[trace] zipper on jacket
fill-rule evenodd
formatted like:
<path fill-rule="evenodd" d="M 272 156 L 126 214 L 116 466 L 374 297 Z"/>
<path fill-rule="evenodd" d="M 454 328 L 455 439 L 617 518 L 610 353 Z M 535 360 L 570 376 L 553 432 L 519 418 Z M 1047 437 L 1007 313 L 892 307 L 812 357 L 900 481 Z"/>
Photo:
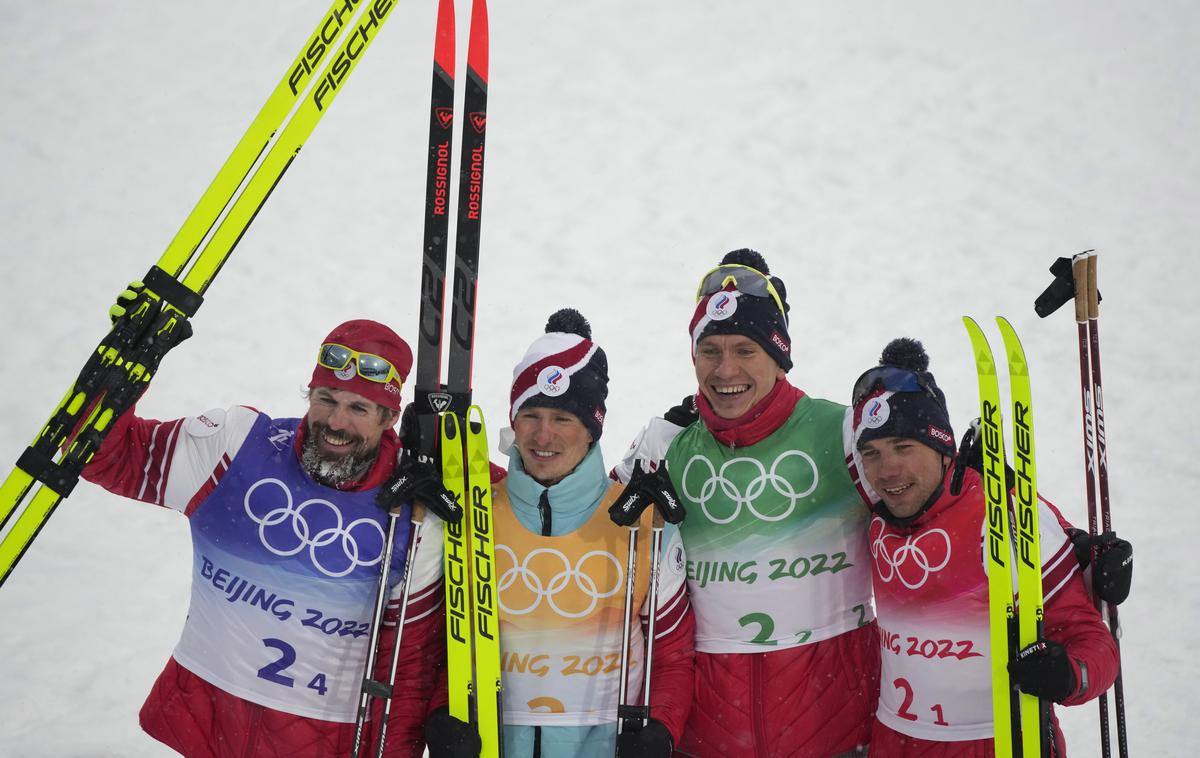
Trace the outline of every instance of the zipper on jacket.
<path fill-rule="evenodd" d="M 766 737 L 763 718 L 762 673 L 763 653 L 755 653 L 751 655 L 750 688 L 751 722 L 754 738 L 754 756 L 767 756 L 771 754 Z"/>
<path fill-rule="evenodd" d="M 261 723 L 263 711 L 263 707 L 255 704 L 250 719 L 243 755 L 247 758 L 254 758 L 257 754 L 256 746 L 257 742 L 257 736 Z"/>

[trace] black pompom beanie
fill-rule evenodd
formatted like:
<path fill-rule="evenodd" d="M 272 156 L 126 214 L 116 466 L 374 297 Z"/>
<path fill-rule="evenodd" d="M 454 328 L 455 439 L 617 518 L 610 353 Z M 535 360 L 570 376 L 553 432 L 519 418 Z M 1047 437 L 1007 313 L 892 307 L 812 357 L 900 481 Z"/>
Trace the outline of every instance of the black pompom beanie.
<path fill-rule="evenodd" d="M 771 276 L 766 260 L 756 251 L 744 248 L 727 253 L 719 265 L 741 265 L 752 269 L 770 282 L 779 295 L 783 308 L 782 312 L 772 297 L 752 296 L 731 284 L 723 290 L 700 296 L 689 326 L 694 358 L 700 340 L 712 335 L 735 334 L 746 336 L 760 345 L 785 372 L 793 366 L 791 355 L 792 345 L 788 329 L 786 286 L 778 277 Z"/>
<path fill-rule="evenodd" d="M 888 437 L 901 437 L 916 440 L 951 458 L 956 454 L 954 435 L 950 422 L 944 394 L 936 384 L 934 377 L 928 370 L 929 359 L 921 342 L 908 338 L 897 338 L 884 347 L 879 366 L 865 372 L 856 383 L 853 424 L 856 448 L 860 450 L 865 442 Z M 895 379 L 883 379 L 886 367 L 902 370 L 891 375 Z M 911 382 L 902 382 L 905 373 L 911 375 Z M 905 383 L 907 388 L 897 388 Z"/>

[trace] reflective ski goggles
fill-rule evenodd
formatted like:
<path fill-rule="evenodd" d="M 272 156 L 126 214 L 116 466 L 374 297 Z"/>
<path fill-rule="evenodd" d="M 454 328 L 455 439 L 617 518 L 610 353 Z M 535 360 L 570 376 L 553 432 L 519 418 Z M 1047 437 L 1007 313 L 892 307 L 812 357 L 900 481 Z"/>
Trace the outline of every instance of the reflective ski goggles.
<path fill-rule="evenodd" d="M 740 264 L 723 264 L 706 273 L 701 280 L 697 290 L 696 301 L 699 302 L 704 296 L 723 291 L 731 284 L 740 292 L 755 297 L 772 298 L 781 313 L 786 317 L 786 310 L 782 299 L 770 278 L 752 267 Z"/>
<path fill-rule="evenodd" d="M 344 370 L 353 359 L 356 363 L 358 375 L 367 380 L 383 384 L 394 379 L 397 386 L 403 387 L 404 379 L 389 360 L 374 354 L 360 352 L 336 343 L 326 343 L 321 346 L 318 356 L 318 365 L 336 371 Z"/>
<path fill-rule="evenodd" d="M 879 389 L 895 392 L 923 392 L 927 394 L 941 405 L 942 401 L 923 377 L 910 370 L 893 366 L 878 366 L 863 373 L 855 383 L 852 394 L 852 405 L 856 407 L 868 396 Z"/>

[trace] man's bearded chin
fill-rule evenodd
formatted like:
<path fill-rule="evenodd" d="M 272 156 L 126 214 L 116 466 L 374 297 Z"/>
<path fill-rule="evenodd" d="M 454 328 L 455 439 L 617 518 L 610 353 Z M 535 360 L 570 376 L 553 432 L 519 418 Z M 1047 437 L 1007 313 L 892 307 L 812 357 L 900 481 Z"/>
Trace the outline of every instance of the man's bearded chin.
<path fill-rule="evenodd" d="M 303 467 L 312 478 L 320 484 L 336 488 L 359 479 L 366 473 L 375 461 L 377 449 L 366 450 L 363 438 L 352 439 L 353 445 L 348 453 L 335 457 L 327 457 L 323 455 L 317 442 L 319 436 L 329 432 L 325 424 L 313 423 L 303 443 L 301 461 Z"/>

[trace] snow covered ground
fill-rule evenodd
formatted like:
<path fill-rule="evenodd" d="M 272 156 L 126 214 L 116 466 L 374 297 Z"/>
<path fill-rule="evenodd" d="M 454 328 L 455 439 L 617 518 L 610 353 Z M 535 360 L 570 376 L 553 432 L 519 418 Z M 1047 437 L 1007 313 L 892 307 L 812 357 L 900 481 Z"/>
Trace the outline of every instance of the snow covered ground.
<path fill-rule="evenodd" d="M 1132 597 L 1122 610 L 1129 737 L 1135 756 L 1190 755 L 1186 712 L 1196 687 L 1200 585 L 1189 552 L 1200 522 L 1191 500 L 1200 484 L 1195 425 L 1184 401 L 1200 382 L 1194 285 L 1200 209 L 1199 7 L 1189 2 L 873 3 L 523 0 L 493 3 L 489 124 L 476 365 L 477 397 L 497 430 L 504 424 L 511 367 L 558 306 L 581 308 L 608 354 L 612 378 L 604 451 L 614 461 L 642 423 L 694 389 L 685 335 L 696 280 L 730 248 L 755 246 L 787 282 L 797 358 L 791 381 L 814 394 L 846 402 L 851 383 L 894 335 L 924 339 L 959 430 L 977 414 L 972 361 L 960 315 L 990 318 L 1006 314 L 1022 334 L 1033 370 L 1040 486 L 1073 520 L 1084 523 L 1075 327 L 1067 310 L 1040 321 L 1031 310 L 1053 260 L 1091 247 L 1101 251 L 1102 339 L 1115 525 L 1135 544 L 1138 568 Z M 0 371 L 0 458 L 16 459 L 107 325 L 106 311 L 115 294 L 158 257 L 326 6 L 324 0 L 85 3 L 6 3 L 0 33 L 0 304 L 4 317 Z M 211 289 L 192 340 L 170 356 L 141 407 L 144 416 L 168 418 L 243 402 L 277 415 L 299 414 L 316 343 L 339 320 L 361 316 L 384 320 L 411 335 L 416 318 L 427 99 L 434 2 L 403 2 Z M 175 642 L 186 610 L 190 554 L 184 519 L 82 486 L 60 509 L 0 594 L 0 756 L 160 756 L 167 752 L 138 730 L 136 710 Z M 1094 704 L 1063 714 L 1073 756 L 1098 755 Z"/>

